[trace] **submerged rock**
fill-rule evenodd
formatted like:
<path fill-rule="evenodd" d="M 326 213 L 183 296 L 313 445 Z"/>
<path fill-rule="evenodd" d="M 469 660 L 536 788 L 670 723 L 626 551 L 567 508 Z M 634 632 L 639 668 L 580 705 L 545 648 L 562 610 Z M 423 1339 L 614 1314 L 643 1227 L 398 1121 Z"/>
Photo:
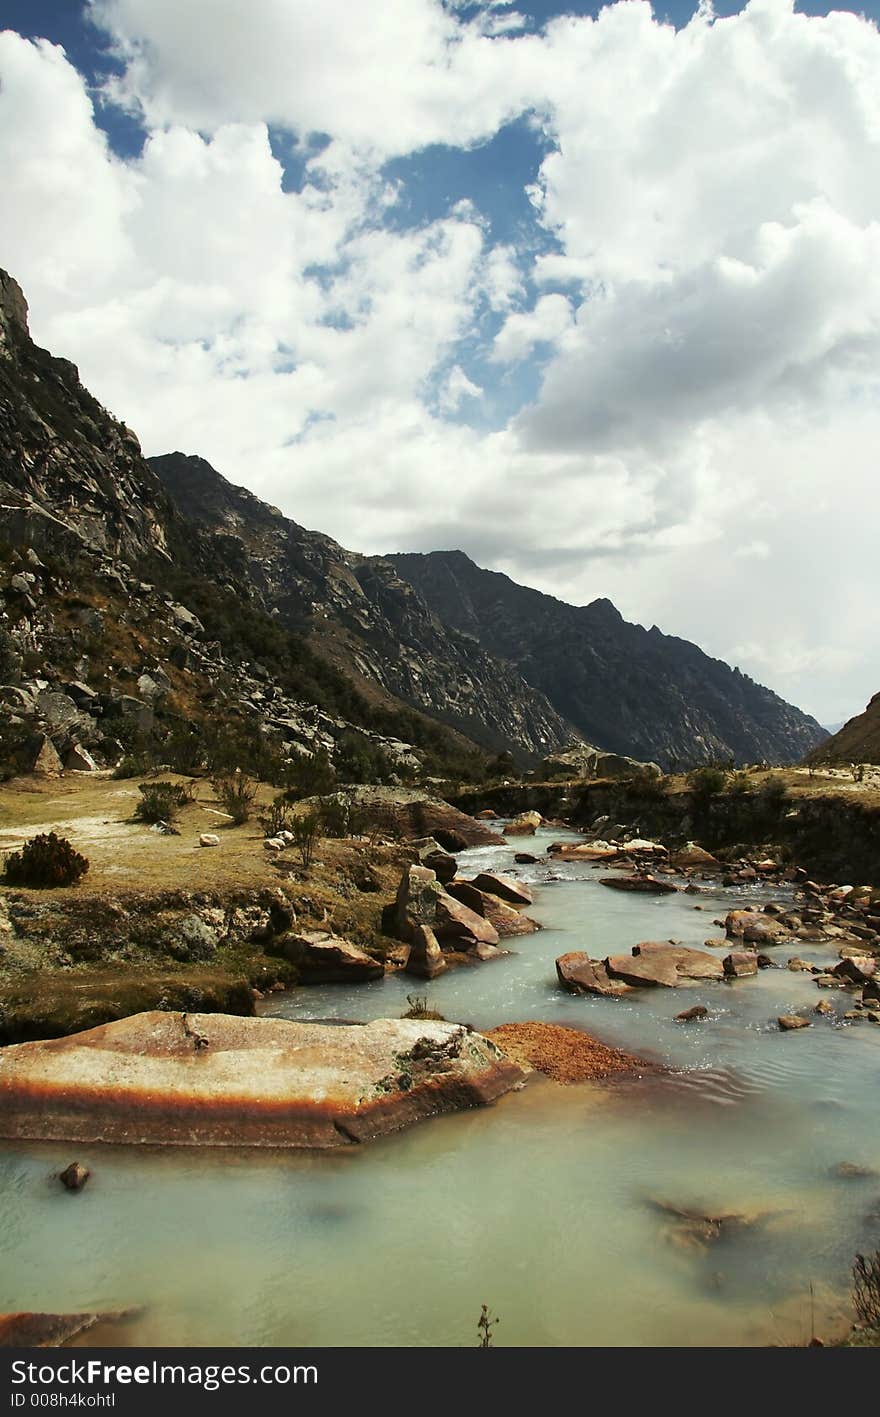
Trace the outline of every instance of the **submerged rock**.
<path fill-rule="evenodd" d="M 783 1015 L 778 1017 L 777 1022 L 780 1030 L 785 1031 L 792 1031 L 809 1027 L 810 1026 L 810 1020 L 798 1015 Z"/>
<path fill-rule="evenodd" d="M 58 1179 L 68 1191 L 78 1191 L 84 1188 L 90 1176 L 90 1170 L 79 1162 L 72 1162 L 59 1175 Z"/>
<path fill-rule="evenodd" d="M 708 1010 L 706 1006 L 702 1005 L 696 1005 L 691 1008 L 681 1012 L 675 1016 L 675 1022 L 685 1022 L 698 1021 L 704 1019 L 708 1016 Z"/>
<path fill-rule="evenodd" d="M 0 1137 L 23 1139 L 209 1146 L 337 1147 L 368 1140 L 438 1114 L 484 1105 L 518 1085 L 527 1074 L 492 1042 L 460 1025 L 416 1020 L 378 1020 L 369 1024 L 334 1027 L 276 1019 L 189 1014 L 184 1023 L 179 1015 L 150 1011 L 67 1038 L 11 1046 L 0 1052 Z M 205 1040 L 203 1048 L 193 1048 L 192 1033 Z"/>

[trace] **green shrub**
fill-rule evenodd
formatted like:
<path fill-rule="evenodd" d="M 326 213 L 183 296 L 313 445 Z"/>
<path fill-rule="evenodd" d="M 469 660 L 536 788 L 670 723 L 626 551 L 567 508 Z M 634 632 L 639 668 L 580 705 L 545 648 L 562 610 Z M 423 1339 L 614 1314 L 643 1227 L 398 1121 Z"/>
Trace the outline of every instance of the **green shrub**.
<path fill-rule="evenodd" d="M 286 775 L 288 801 L 295 801 L 308 797 L 325 795 L 331 792 L 336 784 L 336 775 L 328 753 L 323 749 L 318 749 L 315 753 L 298 756 L 288 765 Z"/>
<path fill-rule="evenodd" d="M 175 818 L 179 810 L 192 800 L 192 785 L 175 784 L 167 781 L 160 781 L 153 783 L 143 783 L 139 785 L 141 800 L 136 807 L 134 815 L 137 820 L 149 823 L 164 821 L 169 822 Z"/>
<path fill-rule="evenodd" d="M 285 794 L 281 793 L 276 796 L 270 805 L 262 811 L 258 819 L 267 837 L 274 837 L 284 830 L 290 830 L 293 819 L 291 807 Z"/>
<path fill-rule="evenodd" d="M 149 769 L 149 762 L 144 754 L 125 754 L 115 767 L 112 775 L 114 779 L 130 779 L 144 774 Z"/>
<path fill-rule="evenodd" d="M 704 801 L 723 792 L 727 782 L 727 773 L 723 768 L 712 765 L 705 765 L 695 769 L 688 774 L 688 785 L 695 798 Z"/>
<path fill-rule="evenodd" d="M 294 845 L 303 868 L 308 869 L 311 865 L 314 858 L 315 849 L 320 838 L 320 814 L 316 811 L 311 811 L 294 817 L 290 829 L 294 837 Z"/>
<path fill-rule="evenodd" d="M 246 773 L 236 772 L 229 776 L 221 778 L 215 778 L 213 784 L 216 796 L 224 811 L 232 818 L 234 825 L 242 825 L 250 819 L 257 793 L 257 785 Z"/>
<path fill-rule="evenodd" d="M 68 886 L 76 883 L 90 869 L 87 858 L 75 850 L 70 841 L 52 832 L 36 836 L 7 858 L 4 875 L 8 885 L 36 888 L 52 888 Z"/>

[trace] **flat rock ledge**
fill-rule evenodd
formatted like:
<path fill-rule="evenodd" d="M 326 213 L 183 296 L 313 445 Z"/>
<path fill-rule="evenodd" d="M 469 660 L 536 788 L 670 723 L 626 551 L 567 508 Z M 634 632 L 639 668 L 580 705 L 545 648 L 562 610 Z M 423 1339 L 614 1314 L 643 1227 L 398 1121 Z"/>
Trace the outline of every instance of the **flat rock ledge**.
<path fill-rule="evenodd" d="M 198 1146 L 333 1148 L 367 1141 L 437 1115 L 487 1105 L 522 1082 L 530 1069 L 507 1057 L 494 1042 L 460 1025 L 418 1020 L 378 1020 L 365 1025 L 332 1026 L 275 1019 L 149 1011 L 68 1037 L 10 1046 L 0 1051 L 0 1137 L 16 1139 Z"/>
<path fill-rule="evenodd" d="M 501 1024 L 490 1031 L 487 1037 L 501 1048 L 507 1056 L 532 1067 L 557 1082 L 566 1083 L 600 1080 L 616 1075 L 637 1075 L 656 1070 L 655 1066 L 643 1059 L 602 1043 L 585 1032 L 564 1026 L 539 1022 Z"/>

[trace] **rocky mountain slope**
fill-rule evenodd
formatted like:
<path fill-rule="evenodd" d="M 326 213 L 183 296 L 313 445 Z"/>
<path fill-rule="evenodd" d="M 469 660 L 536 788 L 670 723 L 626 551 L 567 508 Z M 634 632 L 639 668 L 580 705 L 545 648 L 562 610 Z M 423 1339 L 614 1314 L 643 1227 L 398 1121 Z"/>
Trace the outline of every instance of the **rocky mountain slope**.
<path fill-rule="evenodd" d="M 587 740 L 613 752 L 656 761 L 665 768 L 715 760 L 795 762 L 824 739 L 824 729 L 814 720 L 741 673 L 708 656 L 692 643 L 626 622 L 610 601 L 601 599 L 579 608 L 513 582 L 507 576 L 481 569 L 460 551 L 393 555 L 388 558 L 442 619 L 472 637 L 488 651 L 509 660 Z"/>
<path fill-rule="evenodd" d="M 210 539 L 212 561 L 238 590 L 247 587 L 258 602 L 354 679 L 364 693 L 378 689 L 454 727 L 473 740 L 495 750 L 512 747 L 531 757 L 541 756 L 575 737 L 557 710 L 510 665 L 492 656 L 469 636 L 443 624 L 391 563 L 347 551 L 327 536 L 306 530 L 241 487 L 233 486 L 201 458 L 175 453 L 150 459 L 150 464 L 183 518 Z"/>
<path fill-rule="evenodd" d="M 532 758 L 569 742 L 573 733 L 536 690 L 465 637 L 445 629 L 391 566 L 375 566 L 345 552 L 329 539 L 302 529 L 242 490 L 233 488 L 199 459 L 160 459 L 161 478 L 143 457 L 136 436 L 84 390 L 74 365 L 35 346 L 28 333 L 26 300 L 13 278 L 0 272 L 0 772 L 26 767 L 38 757 L 45 770 L 115 761 L 123 751 L 146 760 L 170 761 L 182 744 L 182 763 L 220 733 L 235 738 L 237 762 L 245 752 L 255 771 L 268 757 L 337 746 L 354 735 L 383 760 L 406 771 L 458 772 L 484 749 L 514 748 Z"/>
<path fill-rule="evenodd" d="M 871 698 L 864 712 L 847 721 L 834 735 L 823 742 L 808 755 L 807 762 L 816 763 L 880 763 L 880 691 Z"/>

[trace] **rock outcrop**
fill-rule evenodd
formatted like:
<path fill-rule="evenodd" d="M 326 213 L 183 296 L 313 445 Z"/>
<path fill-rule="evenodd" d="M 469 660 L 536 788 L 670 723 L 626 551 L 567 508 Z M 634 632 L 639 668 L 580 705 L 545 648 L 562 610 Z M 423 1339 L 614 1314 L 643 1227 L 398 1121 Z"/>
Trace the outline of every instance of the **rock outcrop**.
<path fill-rule="evenodd" d="M 4 1138 L 135 1144 L 331 1148 L 361 1143 L 439 1114 L 487 1104 L 521 1083 L 528 1070 L 507 1057 L 494 1043 L 460 1025 L 412 1020 L 380 1020 L 364 1025 L 332 1027 L 274 1019 L 245 1019 L 219 1015 L 183 1015 L 152 1011 L 63 1039 L 11 1046 L 0 1052 L 0 1133 Z"/>

